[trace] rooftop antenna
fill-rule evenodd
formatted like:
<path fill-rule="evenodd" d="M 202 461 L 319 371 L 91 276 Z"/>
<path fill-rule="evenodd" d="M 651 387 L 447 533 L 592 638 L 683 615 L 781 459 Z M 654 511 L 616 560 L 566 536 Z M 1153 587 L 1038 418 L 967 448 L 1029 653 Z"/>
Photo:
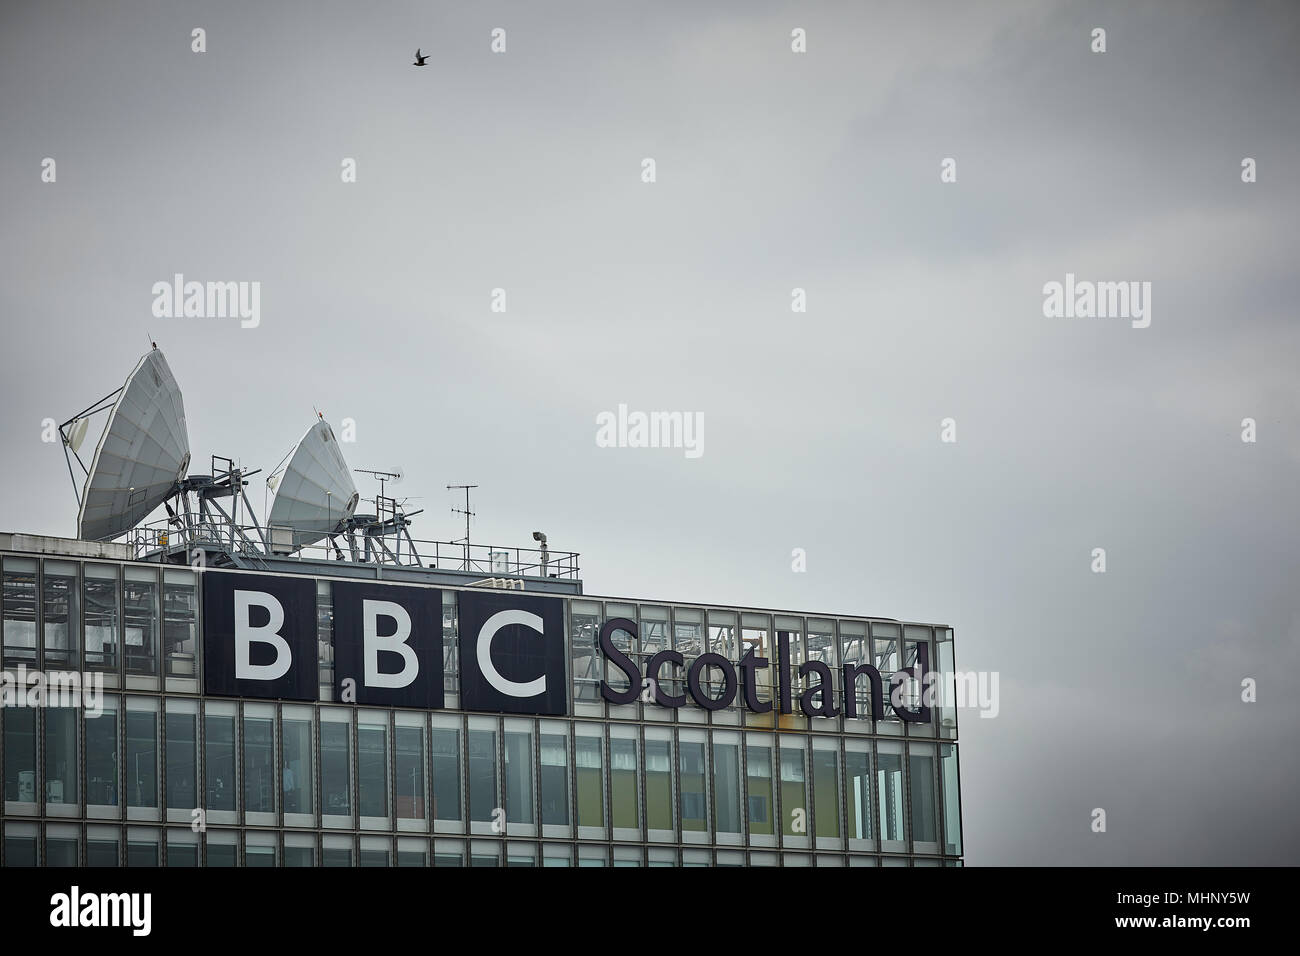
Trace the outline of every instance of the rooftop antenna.
<path fill-rule="evenodd" d="M 464 514 L 465 518 L 464 559 L 463 570 L 470 570 L 470 518 L 476 514 L 470 508 L 470 490 L 479 487 L 476 485 L 447 485 L 447 490 L 465 490 L 465 509 L 459 509 L 453 506 L 451 512 Z"/>
<path fill-rule="evenodd" d="M 366 474 L 378 480 L 380 484 L 379 496 L 384 498 L 384 482 L 390 480 L 396 483 L 402 478 L 401 472 L 394 472 L 370 469 L 358 468 L 353 468 L 354 472 Z"/>
<path fill-rule="evenodd" d="M 360 468 L 353 470 L 368 475 L 380 482 L 380 489 L 374 500 L 375 514 L 363 528 L 365 546 L 369 555 L 372 544 L 376 551 L 377 559 L 382 561 L 386 558 L 398 564 L 402 563 L 402 541 L 404 537 L 409 548 L 409 557 L 418 566 L 424 566 L 415 542 L 410 533 L 410 519 L 422 513 L 423 509 L 407 513 L 404 508 L 405 498 L 401 503 L 385 494 L 385 481 L 400 483 L 405 475 L 399 466 L 391 471 Z M 393 549 L 384 541 L 388 535 L 394 536 Z"/>

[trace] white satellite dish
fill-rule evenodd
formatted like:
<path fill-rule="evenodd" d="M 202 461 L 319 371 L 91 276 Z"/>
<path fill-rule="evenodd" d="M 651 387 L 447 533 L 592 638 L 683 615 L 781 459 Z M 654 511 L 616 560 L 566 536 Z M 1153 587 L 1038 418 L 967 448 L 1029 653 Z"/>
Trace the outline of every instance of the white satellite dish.
<path fill-rule="evenodd" d="M 321 419 L 309 429 L 288 457 L 287 464 L 268 477 L 267 486 L 276 494 L 266 522 L 270 528 L 292 528 L 295 548 L 314 543 L 341 530 L 355 512 L 360 497 L 329 424 Z"/>
<path fill-rule="evenodd" d="M 125 382 L 111 410 L 85 481 L 78 518 L 78 537 L 87 541 L 116 538 L 139 522 L 178 489 L 178 483 L 185 477 L 191 457 L 182 395 L 161 351 L 155 348 L 145 354 Z M 76 431 L 84 425 L 73 427 L 73 440 L 79 443 Z"/>

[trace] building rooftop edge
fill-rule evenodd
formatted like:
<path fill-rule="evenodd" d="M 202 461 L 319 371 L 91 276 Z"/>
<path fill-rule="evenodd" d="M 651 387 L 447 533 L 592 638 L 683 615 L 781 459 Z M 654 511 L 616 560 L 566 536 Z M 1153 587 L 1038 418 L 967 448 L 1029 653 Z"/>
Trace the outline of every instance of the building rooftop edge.
<path fill-rule="evenodd" d="M 578 600 L 709 609 L 727 609 L 736 611 L 819 618 L 855 619 L 954 630 L 948 623 L 918 621 L 871 614 L 766 607 L 719 601 L 705 602 L 583 593 L 580 580 L 569 579 L 579 586 L 577 590 L 560 589 L 540 591 L 566 596 Z M 121 561 L 139 564 L 169 566 L 164 562 L 136 558 L 127 544 L 14 532 L 0 532 L 0 552 L 22 553 Z M 371 563 L 343 562 L 349 566 L 379 569 L 385 583 L 398 585 L 439 586 L 465 590 L 475 589 L 472 583 L 457 584 L 444 581 L 419 580 L 421 575 L 483 577 L 476 572 L 463 572 L 451 569 L 426 569 Z M 279 559 L 269 568 L 208 568 L 204 570 L 220 572 L 303 575 L 334 580 L 348 580 L 357 577 L 339 573 L 332 562 L 315 560 Z M 509 579 L 540 584 L 554 579 L 502 575 Z"/>

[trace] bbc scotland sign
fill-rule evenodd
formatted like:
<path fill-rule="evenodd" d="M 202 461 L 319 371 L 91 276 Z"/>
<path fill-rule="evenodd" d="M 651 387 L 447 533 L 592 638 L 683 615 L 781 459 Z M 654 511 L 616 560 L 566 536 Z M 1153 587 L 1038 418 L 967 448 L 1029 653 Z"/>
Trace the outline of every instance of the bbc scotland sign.
<path fill-rule="evenodd" d="M 204 689 L 209 695 L 310 701 L 318 698 L 320 632 L 314 578 L 210 571 L 203 575 Z M 332 586 L 332 638 L 335 699 L 364 705 L 439 709 L 444 706 L 442 591 L 436 587 L 391 585 L 370 581 L 333 581 Z M 788 633 L 777 631 L 775 663 L 748 649 L 737 663 L 710 651 L 689 662 L 675 650 L 662 650 L 646 660 L 644 670 L 613 641 L 618 630 L 637 638 L 637 622 L 617 618 L 606 621 L 599 634 L 600 653 L 611 669 L 623 672 L 625 688 L 602 681 L 601 696 L 614 705 L 642 701 L 673 709 L 687 706 L 688 698 L 704 710 L 720 710 L 738 700 L 751 712 L 792 714 L 796 705 L 806 717 L 868 717 L 858 713 L 857 693 L 846 693 L 838 702 L 830 664 L 807 660 L 796 669 L 804 688 L 796 700 Z M 563 599 L 510 591 L 458 591 L 460 705 L 463 710 L 560 717 L 568 712 Z M 913 708 L 904 706 L 897 689 L 910 678 L 925 687 L 929 666 L 926 644 L 919 644 L 917 665 L 890 675 L 888 696 L 881 673 L 868 664 L 844 664 L 840 687 L 857 688 L 864 679 L 870 687 L 872 717 L 883 720 L 886 702 L 903 721 L 929 723 L 931 710 L 923 703 Z M 687 694 L 666 693 L 666 673 L 685 672 Z M 776 700 L 761 700 L 757 685 L 771 682 Z M 766 681 L 760 674 L 775 664 L 775 673 Z"/>

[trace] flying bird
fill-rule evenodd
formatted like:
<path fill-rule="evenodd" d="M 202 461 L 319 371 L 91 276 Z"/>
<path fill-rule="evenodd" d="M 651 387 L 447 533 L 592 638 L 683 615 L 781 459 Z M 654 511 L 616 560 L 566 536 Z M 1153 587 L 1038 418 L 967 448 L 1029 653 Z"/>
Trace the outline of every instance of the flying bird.
<path fill-rule="evenodd" d="M 422 55 L 421 50 L 417 47 L 416 58 L 412 65 L 420 67 L 425 66 L 429 55 Z"/>

